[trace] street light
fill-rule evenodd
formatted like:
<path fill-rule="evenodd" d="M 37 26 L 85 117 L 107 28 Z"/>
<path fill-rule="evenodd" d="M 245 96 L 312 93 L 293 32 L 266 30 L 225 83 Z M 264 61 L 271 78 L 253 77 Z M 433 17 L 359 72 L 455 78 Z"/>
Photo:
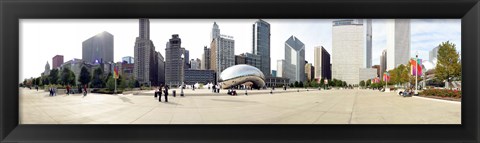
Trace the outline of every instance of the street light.
<path fill-rule="evenodd" d="M 185 67 L 184 63 L 185 65 L 184 59 L 184 55 L 183 52 L 181 56 L 182 62 L 180 65 L 182 66 L 181 71 L 181 88 L 180 86 L 181 90 L 180 96 L 184 96 L 183 88 L 184 80 L 184 65 Z"/>

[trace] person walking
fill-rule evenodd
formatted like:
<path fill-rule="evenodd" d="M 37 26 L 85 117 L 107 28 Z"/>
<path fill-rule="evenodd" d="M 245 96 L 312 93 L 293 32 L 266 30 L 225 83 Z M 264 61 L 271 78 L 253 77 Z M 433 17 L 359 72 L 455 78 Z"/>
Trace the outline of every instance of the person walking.
<path fill-rule="evenodd" d="M 71 94 L 70 93 L 70 86 L 68 84 L 66 87 L 67 95 Z"/>
<path fill-rule="evenodd" d="M 84 88 L 84 94 L 83 92 L 84 96 L 84 98 L 87 94 L 87 85 L 85 83 L 83 90 Z"/>
<path fill-rule="evenodd" d="M 165 102 L 168 102 L 168 89 L 169 89 L 168 85 L 166 85 L 164 90 L 165 92 Z"/>
<path fill-rule="evenodd" d="M 159 86 L 158 93 L 159 102 L 161 102 L 162 92 L 163 92 L 162 89 L 163 85 L 162 84 Z"/>
<path fill-rule="evenodd" d="M 53 89 L 53 96 L 56 96 L 57 88 L 55 86 Z"/>
<path fill-rule="evenodd" d="M 53 96 L 53 90 L 51 86 L 49 89 L 49 94 L 50 92 L 49 96 Z"/>

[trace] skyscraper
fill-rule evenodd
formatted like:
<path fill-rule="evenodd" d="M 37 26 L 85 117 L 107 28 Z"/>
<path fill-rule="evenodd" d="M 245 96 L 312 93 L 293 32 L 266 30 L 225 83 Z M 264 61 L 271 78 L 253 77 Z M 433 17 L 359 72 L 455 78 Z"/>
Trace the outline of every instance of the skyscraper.
<path fill-rule="evenodd" d="M 429 61 L 435 64 L 436 66 L 438 54 L 438 51 L 440 47 L 438 46 L 436 47 L 429 52 Z"/>
<path fill-rule="evenodd" d="M 182 49 L 184 49 L 184 54 L 183 52 L 184 56 L 184 60 L 185 58 L 184 63 L 185 61 L 184 65 L 185 65 L 184 69 L 188 69 L 191 68 L 190 62 L 189 59 L 190 61 L 189 56 L 189 50 L 186 50 L 183 46 Z"/>
<path fill-rule="evenodd" d="M 367 19 L 366 22 L 366 67 L 364 68 L 370 68 L 372 65 L 372 19 Z"/>
<path fill-rule="evenodd" d="M 158 61 L 162 58 L 156 58 L 162 56 L 156 56 L 160 53 L 155 52 L 155 47 L 153 43 L 149 38 L 150 34 L 149 29 L 149 19 L 139 19 L 139 36 L 136 38 L 134 50 L 134 78 L 141 84 L 151 85 L 155 85 L 159 83 L 158 81 L 159 77 L 164 75 L 158 75 L 159 73 L 158 69 L 159 63 Z"/>
<path fill-rule="evenodd" d="M 286 67 L 283 67 L 282 71 L 284 71 L 286 75 L 283 75 L 284 77 L 289 78 L 290 82 L 292 83 L 296 81 L 301 82 L 299 81 L 303 82 L 306 80 L 305 73 L 305 45 L 298 39 L 294 36 L 291 36 L 290 38 L 286 40 L 285 45 L 285 59 Z"/>
<path fill-rule="evenodd" d="M 210 56 L 211 56 L 210 60 L 211 60 L 210 68 L 215 71 L 217 75 L 216 74 L 217 79 L 222 71 L 227 68 L 234 65 L 235 63 L 235 57 L 234 52 L 235 50 L 234 45 L 234 41 L 233 36 L 223 35 L 220 34 L 220 30 L 217 24 L 215 22 L 212 29 L 212 33 L 211 37 L 213 38 L 211 44 L 211 52 Z"/>
<path fill-rule="evenodd" d="M 202 54 L 201 67 L 202 70 L 211 69 L 210 66 L 210 55 L 211 49 L 209 48 L 206 47 L 208 46 L 204 46 L 204 53 Z"/>
<path fill-rule="evenodd" d="M 165 84 L 172 86 L 180 86 L 182 83 L 182 79 L 184 72 L 185 65 L 183 64 L 186 63 L 182 60 L 189 60 L 184 57 L 183 58 L 185 59 L 182 59 L 182 53 L 183 55 L 185 49 L 181 48 L 181 39 L 180 39 L 178 34 L 173 34 L 171 39 L 167 42 L 166 46 L 165 73 Z"/>
<path fill-rule="evenodd" d="M 380 77 L 382 78 L 379 78 L 383 80 L 383 77 L 382 76 L 385 71 L 387 71 L 387 49 L 385 49 L 382 51 L 382 55 L 380 57 Z"/>
<path fill-rule="evenodd" d="M 318 46 L 314 48 L 314 61 L 315 73 L 315 77 L 313 78 L 319 79 L 319 80 L 323 78 L 326 79 L 331 79 L 331 72 L 330 55 L 323 46 Z"/>
<path fill-rule="evenodd" d="M 270 24 L 262 20 L 258 20 L 253 24 L 253 28 L 252 33 L 253 31 L 252 42 L 253 46 L 252 53 L 260 56 L 260 66 L 256 68 L 258 68 L 262 71 L 265 76 L 270 76 L 270 68 L 271 70 L 270 61 Z"/>
<path fill-rule="evenodd" d="M 48 60 L 45 66 L 45 68 L 43 74 L 44 76 L 48 76 L 50 72 L 50 66 L 48 62 Z"/>
<path fill-rule="evenodd" d="M 348 20 L 337 20 L 333 21 L 332 34 L 332 78 L 333 78 L 345 81 L 349 84 L 358 84 L 360 80 L 360 68 L 365 68 L 365 38 L 363 20 L 355 19 L 350 19 Z"/>
<path fill-rule="evenodd" d="M 52 69 L 58 68 L 59 67 L 63 64 L 64 60 L 64 56 L 62 55 L 57 55 L 53 57 L 52 60 L 52 67 L 53 65 Z"/>
<path fill-rule="evenodd" d="M 305 67 L 305 71 L 306 81 L 310 81 L 311 80 L 315 78 L 311 75 L 314 75 L 312 71 L 314 71 L 314 68 L 312 64 L 310 63 L 306 63 L 304 69 Z"/>
<path fill-rule="evenodd" d="M 286 75 L 286 71 L 285 71 L 287 67 L 285 60 L 277 60 L 277 77 L 285 77 Z"/>
<path fill-rule="evenodd" d="M 396 67 L 401 64 L 405 64 L 404 65 L 408 63 L 410 58 L 410 20 L 408 19 L 389 19 L 391 20 L 387 20 L 387 45 L 386 43 L 387 49 L 387 70 L 390 70 L 396 68 Z"/>
<path fill-rule="evenodd" d="M 82 58 L 85 62 L 90 63 L 104 63 L 113 62 L 114 56 L 114 39 L 113 35 L 105 31 L 104 31 L 82 42 Z"/>
<path fill-rule="evenodd" d="M 161 54 L 160 52 L 154 52 L 156 53 L 157 65 L 157 73 L 158 73 L 156 77 L 157 77 L 157 81 L 156 85 L 160 85 L 160 84 L 164 85 L 165 83 L 165 62 L 164 58 Z"/>

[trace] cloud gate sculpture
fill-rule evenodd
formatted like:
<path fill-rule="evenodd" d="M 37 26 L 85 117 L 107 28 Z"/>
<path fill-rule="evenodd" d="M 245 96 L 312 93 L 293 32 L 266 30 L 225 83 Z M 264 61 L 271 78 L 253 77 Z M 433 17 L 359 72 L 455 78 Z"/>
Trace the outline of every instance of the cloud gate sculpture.
<path fill-rule="evenodd" d="M 261 71 L 257 68 L 249 65 L 243 64 L 239 65 L 232 66 L 226 69 L 221 73 L 219 78 L 220 84 L 223 89 L 227 89 L 232 87 L 235 86 L 249 82 L 253 83 L 253 88 L 259 88 L 265 86 L 265 77 Z"/>

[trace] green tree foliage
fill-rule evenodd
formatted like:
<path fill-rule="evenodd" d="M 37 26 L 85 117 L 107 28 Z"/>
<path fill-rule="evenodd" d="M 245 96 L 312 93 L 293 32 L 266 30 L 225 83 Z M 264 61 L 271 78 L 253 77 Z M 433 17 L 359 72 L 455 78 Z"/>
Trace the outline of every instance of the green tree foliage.
<path fill-rule="evenodd" d="M 298 85 L 298 87 L 304 87 L 304 85 L 302 81 L 300 81 Z"/>
<path fill-rule="evenodd" d="M 75 85 L 75 76 L 73 72 L 68 68 L 63 68 L 61 75 L 61 82 L 59 82 L 63 85 Z"/>
<path fill-rule="evenodd" d="M 365 86 L 370 87 L 371 85 L 371 79 L 369 79 L 365 82 Z"/>
<path fill-rule="evenodd" d="M 95 88 L 103 88 L 105 84 L 103 83 L 105 83 L 103 79 L 104 79 L 103 74 L 103 70 L 100 68 L 98 68 L 94 70 L 94 73 L 92 79 L 92 86 Z"/>
<path fill-rule="evenodd" d="M 115 87 L 115 79 L 111 76 L 110 76 L 107 81 L 106 86 L 109 91 L 114 91 Z"/>
<path fill-rule="evenodd" d="M 456 45 L 448 41 L 446 42 L 442 42 L 439 46 L 438 54 L 437 59 L 437 64 L 435 70 L 435 77 L 440 80 L 442 81 L 447 80 L 448 82 L 452 81 L 452 77 L 453 78 L 461 77 L 461 66 L 459 58 L 459 54 L 456 51 Z"/>
<path fill-rule="evenodd" d="M 390 75 L 390 79 L 389 83 L 394 84 L 403 84 L 407 82 L 409 82 L 410 76 L 409 69 L 404 65 L 402 64 L 397 67 L 396 68 L 389 71 Z"/>
<path fill-rule="evenodd" d="M 297 81 L 294 82 L 294 87 L 299 87 L 299 82 Z"/>
<path fill-rule="evenodd" d="M 82 83 L 80 84 L 82 85 L 89 84 L 92 78 L 90 73 L 86 67 L 82 67 L 81 69 L 80 76 L 78 80 L 78 82 Z"/>
<path fill-rule="evenodd" d="M 359 82 L 359 85 L 362 87 L 366 86 L 365 85 L 365 80 L 364 82 L 363 80 Z"/>
<path fill-rule="evenodd" d="M 48 78 L 50 84 L 58 84 L 59 78 L 59 73 L 58 69 L 52 69 L 50 72 L 49 77 L 48 75 L 49 80 Z"/>

